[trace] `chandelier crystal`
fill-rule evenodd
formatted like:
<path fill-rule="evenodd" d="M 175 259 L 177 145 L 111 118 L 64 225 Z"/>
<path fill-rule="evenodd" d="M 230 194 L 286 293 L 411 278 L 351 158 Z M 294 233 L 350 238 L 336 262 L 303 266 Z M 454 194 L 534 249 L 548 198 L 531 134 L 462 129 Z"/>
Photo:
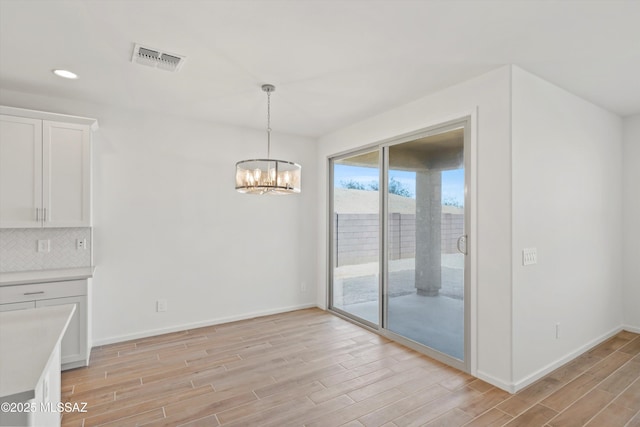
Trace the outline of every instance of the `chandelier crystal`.
<path fill-rule="evenodd" d="M 257 159 L 243 160 L 236 163 L 236 184 L 235 188 L 239 192 L 247 194 L 262 194 L 281 195 L 292 194 L 301 192 L 301 166 L 293 162 L 273 159 L 270 158 L 271 133 L 270 118 L 270 98 L 271 94 L 276 88 L 272 85 L 266 84 L 262 86 L 262 90 L 267 93 L 267 159 Z"/>

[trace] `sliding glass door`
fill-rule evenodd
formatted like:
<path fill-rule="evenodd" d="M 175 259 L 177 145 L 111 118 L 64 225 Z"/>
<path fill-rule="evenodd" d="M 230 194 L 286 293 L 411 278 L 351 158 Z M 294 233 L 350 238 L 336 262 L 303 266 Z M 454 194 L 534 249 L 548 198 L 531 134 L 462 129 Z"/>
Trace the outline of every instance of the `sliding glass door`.
<path fill-rule="evenodd" d="M 468 221 L 466 195 L 468 176 L 465 162 L 468 136 L 468 121 L 464 120 L 380 144 L 377 148 L 335 158 L 330 161 L 331 188 L 330 277 L 330 309 L 378 330 L 381 334 L 402 342 L 461 369 L 468 369 L 468 272 L 467 239 Z"/>
<path fill-rule="evenodd" d="M 331 249 L 332 267 L 331 308 L 374 325 L 379 325 L 380 241 L 380 198 L 379 194 L 380 158 L 379 150 L 374 150 L 332 161 L 332 198 Z"/>
<path fill-rule="evenodd" d="M 464 128 L 449 131 L 386 147 L 387 169 L 386 203 L 387 221 L 385 229 L 387 258 L 386 315 L 385 328 L 394 333 L 435 350 L 457 360 L 464 360 L 464 241 L 465 237 L 464 198 Z"/>

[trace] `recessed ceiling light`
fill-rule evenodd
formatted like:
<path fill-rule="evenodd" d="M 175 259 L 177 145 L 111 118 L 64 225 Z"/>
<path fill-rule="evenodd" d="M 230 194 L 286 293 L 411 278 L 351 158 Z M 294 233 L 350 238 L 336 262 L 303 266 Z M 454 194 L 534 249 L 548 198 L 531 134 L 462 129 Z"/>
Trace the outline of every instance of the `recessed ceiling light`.
<path fill-rule="evenodd" d="M 77 79 L 78 75 L 70 71 L 62 69 L 54 69 L 53 72 L 56 75 L 63 78 L 72 79 Z"/>

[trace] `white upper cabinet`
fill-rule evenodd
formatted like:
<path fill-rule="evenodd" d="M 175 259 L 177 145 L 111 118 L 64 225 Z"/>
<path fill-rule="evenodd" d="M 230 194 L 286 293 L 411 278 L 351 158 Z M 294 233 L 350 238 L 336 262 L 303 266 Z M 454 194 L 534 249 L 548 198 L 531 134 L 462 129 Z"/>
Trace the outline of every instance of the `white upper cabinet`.
<path fill-rule="evenodd" d="M 45 227 L 82 227 L 91 225 L 91 143 L 90 130 L 88 126 L 59 122 L 43 121 L 43 201 L 44 215 L 43 222 Z"/>
<path fill-rule="evenodd" d="M 0 107 L 0 149 L 0 228 L 76 227 L 91 227 L 91 129 L 97 126 L 96 120 L 5 107 Z"/>
<path fill-rule="evenodd" d="M 36 219 L 42 206 L 42 120 L 1 115 L 0 120 L 0 227 L 40 227 Z"/>

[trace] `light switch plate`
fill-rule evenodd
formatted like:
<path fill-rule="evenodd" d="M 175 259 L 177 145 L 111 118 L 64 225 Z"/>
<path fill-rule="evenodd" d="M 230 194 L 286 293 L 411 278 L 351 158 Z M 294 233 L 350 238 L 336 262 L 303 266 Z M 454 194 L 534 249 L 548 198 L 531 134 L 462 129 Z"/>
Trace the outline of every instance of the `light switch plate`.
<path fill-rule="evenodd" d="M 50 240 L 38 240 L 37 243 L 37 251 L 40 252 L 46 253 L 50 252 Z"/>
<path fill-rule="evenodd" d="M 522 262 L 523 266 L 531 265 L 533 264 L 537 264 L 537 248 L 524 248 L 522 252 Z"/>

